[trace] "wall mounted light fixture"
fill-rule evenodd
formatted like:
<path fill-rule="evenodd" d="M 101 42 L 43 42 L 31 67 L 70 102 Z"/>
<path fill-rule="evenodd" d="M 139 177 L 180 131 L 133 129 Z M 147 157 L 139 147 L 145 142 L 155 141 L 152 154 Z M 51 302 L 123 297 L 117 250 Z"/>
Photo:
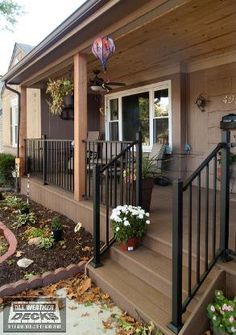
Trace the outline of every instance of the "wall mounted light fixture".
<path fill-rule="evenodd" d="M 204 94 L 200 94 L 197 98 L 195 102 L 195 103 L 202 113 L 203 111 L 204 113 L 206 105 L 208 101 L 203 95 Z"/>

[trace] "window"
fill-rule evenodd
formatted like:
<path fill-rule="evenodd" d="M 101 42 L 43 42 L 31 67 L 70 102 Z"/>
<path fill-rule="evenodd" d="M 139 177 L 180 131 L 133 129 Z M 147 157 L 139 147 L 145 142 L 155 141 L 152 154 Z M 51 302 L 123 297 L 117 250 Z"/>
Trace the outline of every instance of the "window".
<path fill-rule="evenodd" d="M 119 93 L 109 94 L 106 97 L 106 139 L 109 140 L 131 141 L 135 140 L 137 131 L 140 129 L 143 137 L 143 149 L 146 151 L 150 151 L 154 143 L 167 144 L 172 148 L 171 113 L 171 92 L 170 81 L 169 81 L 159 83 L 125 91 Z"/>
<path fill-rule="evenodd" d="M 11 102 L 10 115 L 10 136 L 11 144 L 14 148 L 15 147 L 17 146 L 18 132 L 18 104 L 17 99 L 13 99 Z"/>
<path fill-rule="evenodd" d="M 111 99 L 109 102 L 109 140 L 114 141 L 120 140 L 119 139 L 119 110 L 118 99 Z"/>
<path fill-rule="evenodd" d="M 154 108 L 153 127 L 153 143 L 168 144 L 169 142 L 169 98 L 168 89 L 162 89 L 164 90 L 160 90 L 154 91 Z"/>

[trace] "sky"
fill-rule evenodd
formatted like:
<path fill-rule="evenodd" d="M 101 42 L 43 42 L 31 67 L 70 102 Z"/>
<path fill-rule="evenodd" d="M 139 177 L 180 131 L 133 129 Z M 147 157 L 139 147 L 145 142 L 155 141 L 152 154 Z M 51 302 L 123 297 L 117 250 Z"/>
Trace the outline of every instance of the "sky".
<path fill-rule="evenodd" d="M 81 5 L 86 0 L 14 0 L 23 7 L 25 14 L 19 17 L 18 18 L 18 22 L 15 27 L 13 32 L 5 30 L 0 30 L 0 75 L 6 74 L 15 42 L 29 44 L 35 46 L 40 42 Z"/>

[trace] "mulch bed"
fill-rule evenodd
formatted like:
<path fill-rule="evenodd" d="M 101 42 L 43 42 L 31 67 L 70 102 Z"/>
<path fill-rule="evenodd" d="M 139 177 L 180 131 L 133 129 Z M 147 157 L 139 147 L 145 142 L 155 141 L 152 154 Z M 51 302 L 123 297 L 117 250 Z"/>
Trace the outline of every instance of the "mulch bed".
<path fill-rule="evenodd" d="M 1 236 L 1 230 L 0 233 L 0 256 L 2 256 L 7 252 L 8 248 L 8 244 L 4 236 Z"/>
<path fill-rule="evenodd" d="M 26 279 L 29 274 L 39 275 L 47 271 L 53 271 L 58 268 L 67 266 L 71 264 L 76 264 L 80 261 L 84 260 L 86 261 L 91 258 L 93 249 L 92 244 L 92 236 L 82 227 L 76 234 L 74 230 L 76 223 L 64 216 L 48 209 L 37 203 L 30 201 L 30 212 L 35 212 L 37 219 L 35 224 L 30 226 L 43 228 L 50 225 L 53 217 L 58 216 L 61 220 L 63 227 L 63 243 L 56 242 L 52 248 L 47 250 L 42 249 L 35 245 L 29 245 L 24 233 L 30 225 L 25 225 L 18 228 L 13 228 L 13 224 L 16 220 L 17 212 L 14 208 L 5 207 L 4 202 L 0 201 L 0 220 L 15 234 L 18 243 L 17 248 L 17 252 L 9 259 L 0 264 L 0 286 L 14 282 L 22 279 Z M 28 258 L 34 261 L 28 268 L 24 269 L 18 267 L 17 262 L 22 257 Z M 25 200 L 25 196 L 17 196 Z"/>

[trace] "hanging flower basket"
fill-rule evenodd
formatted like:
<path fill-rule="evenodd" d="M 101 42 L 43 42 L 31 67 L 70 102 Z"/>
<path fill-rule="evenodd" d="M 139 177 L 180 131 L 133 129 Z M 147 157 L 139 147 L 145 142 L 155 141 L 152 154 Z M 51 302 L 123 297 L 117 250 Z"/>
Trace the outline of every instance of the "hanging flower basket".
<path fill-rule="evenodd" d="M 60 115 L 62 112 L 67 103 L 72 103 L 72 99 L 74 88 L 73 83 L 68 79 L 59 79 L 55 80 L 49 79 L 46 92 L 49 96 L 50 97 L 48 102 L 49 108 L 49 112 L 54 115 Z"/>

